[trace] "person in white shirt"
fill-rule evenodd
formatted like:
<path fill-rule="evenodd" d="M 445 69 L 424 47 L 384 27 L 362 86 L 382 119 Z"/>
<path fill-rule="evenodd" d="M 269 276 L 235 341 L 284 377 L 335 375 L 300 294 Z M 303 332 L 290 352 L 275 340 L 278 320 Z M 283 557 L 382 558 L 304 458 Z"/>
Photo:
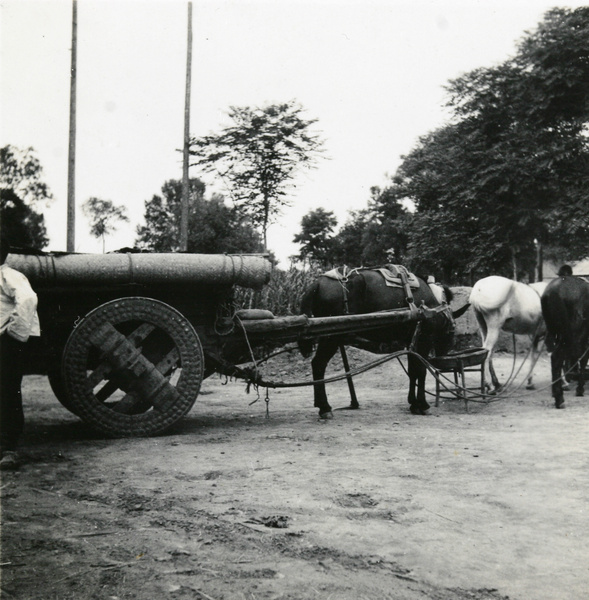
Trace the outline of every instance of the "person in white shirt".
<path fill-rule="evenodd" d="M 24 416 L 21 391 L 23 374 L 25 345 L 30 336 L 40 336 L 40 329 L 37 308 L 37 297 L 25 275 L 5 264 L 9 249 L 8 243 L 3 234 L 0 240 L 1 249 L 0 256 L 0 451 L 0 470 L 18 469 L 19 459 L 16 451 L 24 426 Z"/>

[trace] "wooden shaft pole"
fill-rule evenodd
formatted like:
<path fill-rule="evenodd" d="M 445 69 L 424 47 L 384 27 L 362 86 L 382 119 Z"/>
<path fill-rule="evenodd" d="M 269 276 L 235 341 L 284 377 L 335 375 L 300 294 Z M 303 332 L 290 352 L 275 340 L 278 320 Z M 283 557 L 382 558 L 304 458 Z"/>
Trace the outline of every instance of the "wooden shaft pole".
<path fill-rule="evenodd" d="M 356 409 L 359 408 L 359 405 L 356 394 L 352 376 L 349 374 L 350 370 L 349 362 L 347 356 L 346 350 L 343 344 L 340 347 L 340 351 L 344 368 L 346 373 L 346 378 L 350 394 L 351 400 L 350 408 Z"/>

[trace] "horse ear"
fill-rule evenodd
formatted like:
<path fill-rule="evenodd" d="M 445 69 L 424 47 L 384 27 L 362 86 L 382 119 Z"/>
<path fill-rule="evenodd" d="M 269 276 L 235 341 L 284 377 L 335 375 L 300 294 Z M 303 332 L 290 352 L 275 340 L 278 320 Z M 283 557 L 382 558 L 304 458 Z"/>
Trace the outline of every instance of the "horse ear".
<path fill-rule="evenodd" d="M 456 319 L 460 317 L 467 311 L 470 306 L 470 303 L 466 303 L 464 306 L 452 312 L 452 315 L 454 319 Z"/>

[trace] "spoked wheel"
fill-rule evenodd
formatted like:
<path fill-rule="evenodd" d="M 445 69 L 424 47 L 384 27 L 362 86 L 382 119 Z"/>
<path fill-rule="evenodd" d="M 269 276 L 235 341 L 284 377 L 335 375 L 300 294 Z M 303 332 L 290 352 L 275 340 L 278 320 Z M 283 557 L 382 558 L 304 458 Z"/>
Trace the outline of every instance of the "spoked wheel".
<path fill-rule="evenodd" d="M 197 334 L 189 321 L 178 311 L 165 303 L 149 298 L 132 297 L 118 299 L 104 304 L 90 312 L 73 330 L 65 346 L 62 363 L 62 376 L 70 410 L 101 432 L 115 436 L 146 436 L 161 432 L 187 414 L 195 402 L 203 378 L 204 366 L 203 350 Z"/>

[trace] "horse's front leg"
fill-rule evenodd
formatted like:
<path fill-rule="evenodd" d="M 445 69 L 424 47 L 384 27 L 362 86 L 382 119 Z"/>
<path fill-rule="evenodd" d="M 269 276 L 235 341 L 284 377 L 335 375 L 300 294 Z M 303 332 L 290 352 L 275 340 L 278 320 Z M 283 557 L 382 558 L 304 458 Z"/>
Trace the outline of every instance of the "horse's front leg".
<path fill-rule="evenodd" d="M 339 344 L 326 340 L 320 340 L 317 347 L 315 355 L 312 360 L 313 381 L 320 381 L 324 379 L 327 365 L 336 352 Z M 325 383 L 314 383 L 314 406 L 319 409 L 319 415 L 321 419 L 329 419 L 333 417 L 332 413 L 332 409 L 327 399 Z"/>
<path fill-rule="evenodd" d="M 413 414 L 425 415 L 430 406 L 425 397 L 425 382 L 427 370 L 422 361 L 415 355 L 409 353 L 408 358 L 409 392 L 408 401 L 412 415 Z"/>

